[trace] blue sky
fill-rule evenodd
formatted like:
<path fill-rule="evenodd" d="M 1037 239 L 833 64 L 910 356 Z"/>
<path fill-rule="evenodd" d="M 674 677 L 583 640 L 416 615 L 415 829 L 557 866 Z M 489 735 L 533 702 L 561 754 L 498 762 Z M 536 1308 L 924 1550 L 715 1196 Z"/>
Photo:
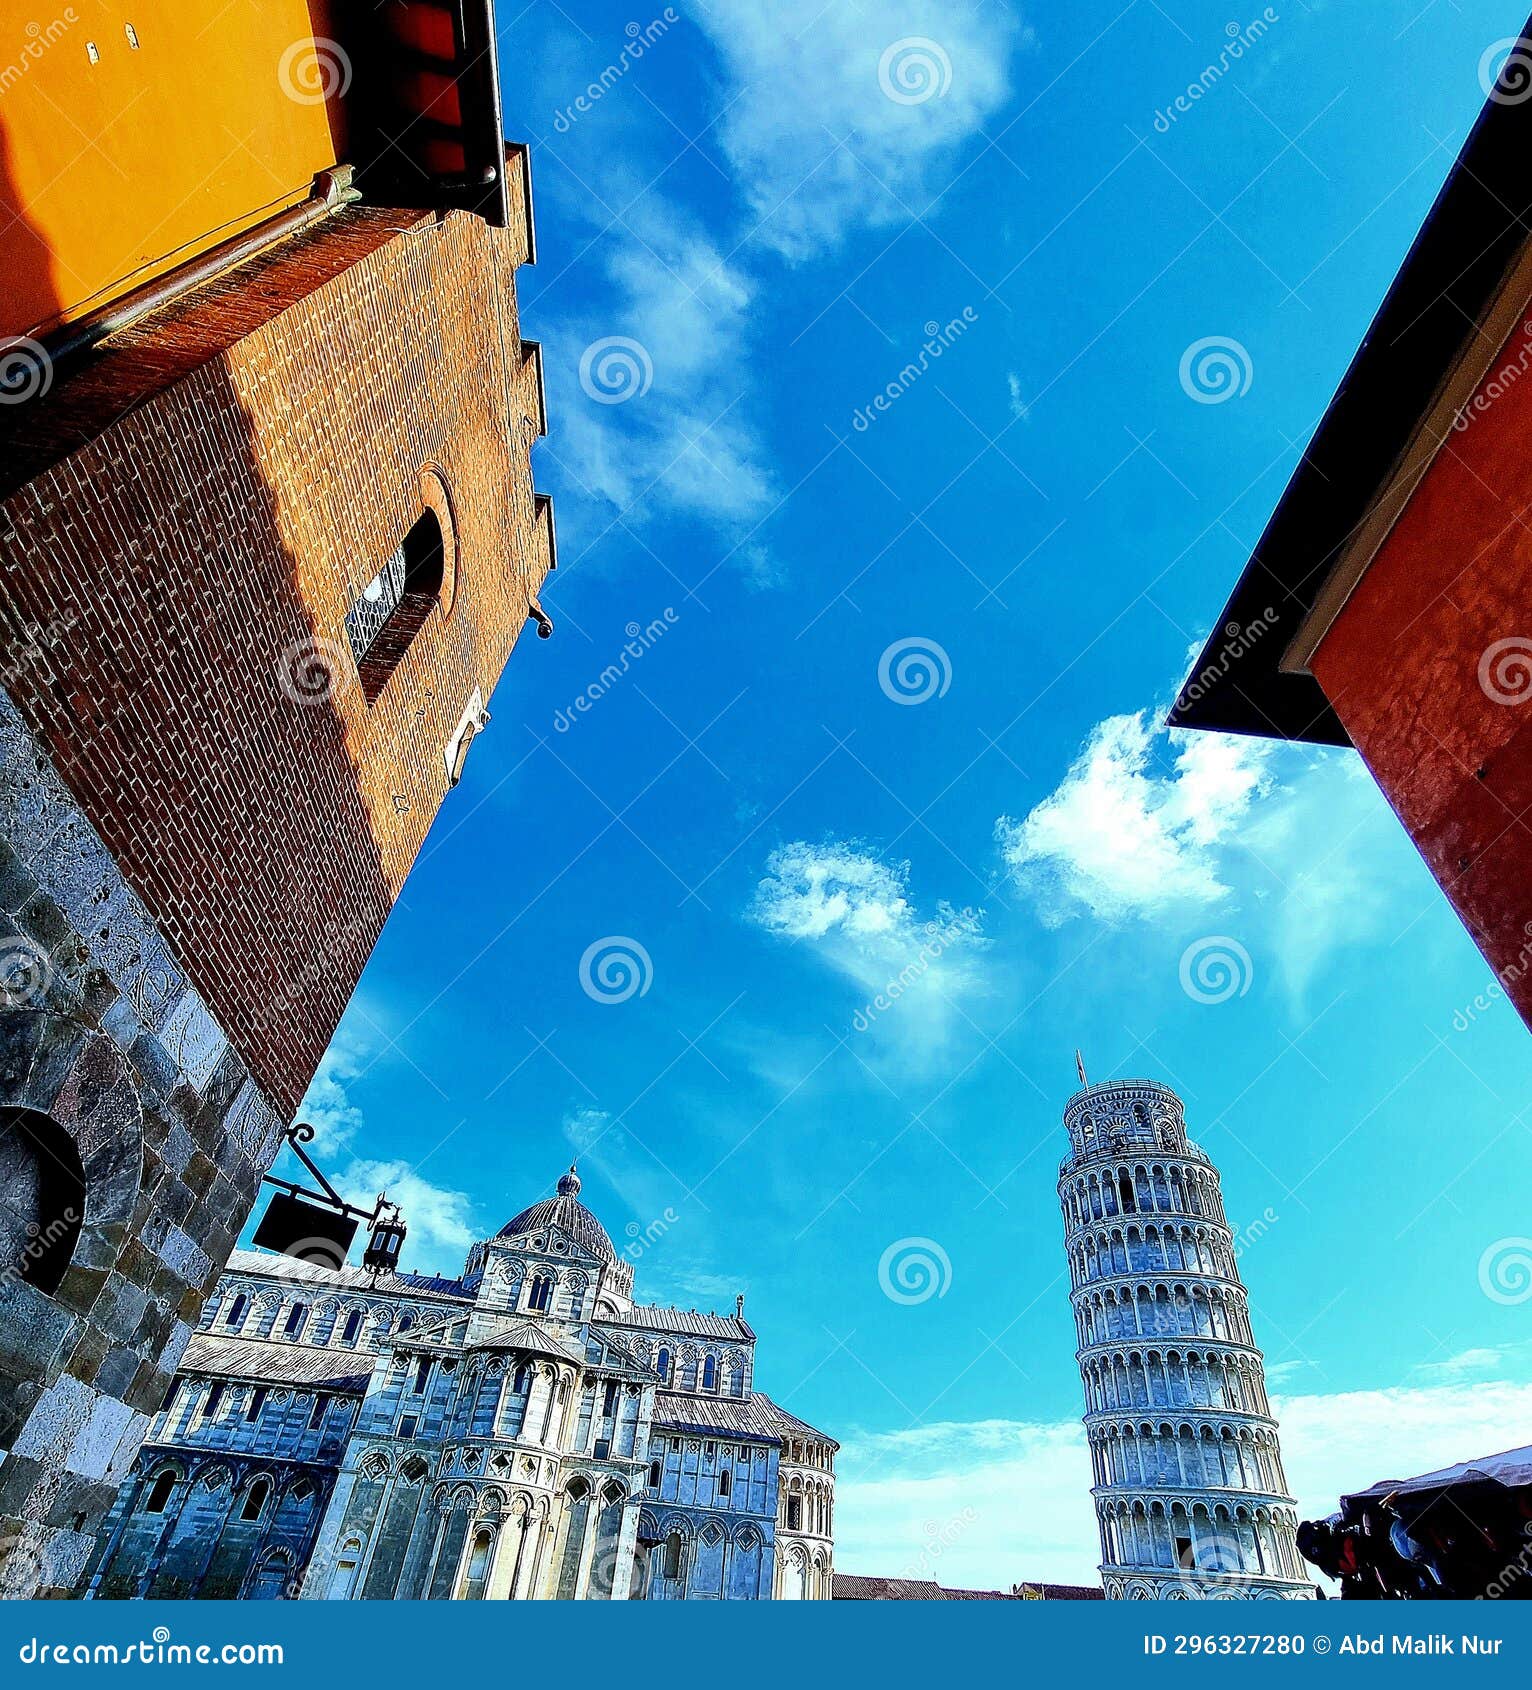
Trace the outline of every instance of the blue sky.
<path fill-rule="evenodd" d="M 1504 1001 L 1470 1009 L 1490 974 L 1354 756 L 1163 734 L 1158 725 L 1483 100 L 1482 67 L 1524 21 L 1514 0 L 1299 0 L 1246 14 L 1200 0 L 1006 7 L 863 0 L 716 0 L 675 10 L 534 2 L 500 9 L 507 132 L 533 142 L 540 262 L 521 276 L 524 332 L 545 342 L 551 425 L 533 464 L 557 502 L 562 567 L 544 595 L 558 637 L 521 644 L 316 1086 L 311 1107 L 353 1189 L 387 1180 L 409 1210 L 413 1265 L 444 1270 L 579 1156 L 586 1198 L 620 1243 L 646 1232 L 639 1295 L 720 1309 L 746 1291 L 765 1390 L 842 1440 L 839 1565 L 968 1583 L 1091 1576 L 1096 1557 L 1054 1183 L 1078 1045 L 1094 1078 L 1140 1073 L 1178 1087 L 1239 1228 L 1262 1223 L 1242 1255 L 1300 1502 L 1315 1511 L 1346 1487 L 1526 1440 L 1532 1378 L 1515 1240 L 1527 1232 L 1526 1032 Z M 886 1294 L 899 1263 L 925 1253 L 938 1288 L 918 1302 Z M 912 964 L 891 1008 L 866 1007 Z"/>

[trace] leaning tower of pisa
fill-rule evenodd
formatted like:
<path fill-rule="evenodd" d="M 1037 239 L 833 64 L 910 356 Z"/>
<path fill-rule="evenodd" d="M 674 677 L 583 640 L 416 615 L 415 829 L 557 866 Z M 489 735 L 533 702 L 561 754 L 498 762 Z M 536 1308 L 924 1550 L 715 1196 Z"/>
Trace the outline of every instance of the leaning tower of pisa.
<path fill-rule="evenodd" d="M 1181 1098 L 1154 1081 L 1126 1080 L 1085 1086 L 1070 1099 L 1064 1115 L 1071 1145 L 1059 1178 L 1100 1537 L 1105 1595 L 1112 1598 L 1303 1597 L 1314 1594 L 1295 1544 L 1296 1512 L 1285 1481 L 1278 1440 L 1215 1168 L 1206 1154 L 1188 1141 Z"/>

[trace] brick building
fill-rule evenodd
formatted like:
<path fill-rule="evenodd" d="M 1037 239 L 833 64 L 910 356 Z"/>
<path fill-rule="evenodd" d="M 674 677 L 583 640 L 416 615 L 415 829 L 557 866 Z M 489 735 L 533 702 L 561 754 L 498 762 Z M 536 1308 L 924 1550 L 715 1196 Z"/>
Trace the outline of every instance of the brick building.
<path fill-rule="evenodd" d="M 474 736 L 487 722 L 485 703 L 528 618 L 548 630 L 536 596 L 555 559 L 551 507 L 533 491 L 529 451 L 545 429 L 539 350 L 520 336 L 514 272 L 534 257 L 527 156 L 502 138 L 490 0 L 371 6 L 291 0 L 232 10 L 205 32 L 172 0 L 145 0 L 129 25 L 78 20 L 41 33 L 0 114 L 0 621 L 6 656 L 0 679 L 0 1585 L 15 1595 L 73 1586 L 366 960 Z M 79 145 L 83 124 L 111 135 L 110 146 Z"/>
<path fill-rule="evenodd" d="M 1532 184 L 1523 165 L 1532 133 L 1532 30 L 1512 46 L 1486 107 L 1321 422 L 1175 706 L 1170 725 L 1357 748 L 1524 1021 L 1532 1024 L 1532 596 L 1532 233 Z"/>

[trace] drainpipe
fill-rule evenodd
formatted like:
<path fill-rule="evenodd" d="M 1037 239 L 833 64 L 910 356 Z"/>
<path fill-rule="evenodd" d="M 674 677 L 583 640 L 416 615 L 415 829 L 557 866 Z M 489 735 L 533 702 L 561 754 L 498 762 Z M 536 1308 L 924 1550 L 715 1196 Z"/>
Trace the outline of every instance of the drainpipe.
<path fill-rule="evenodd" d="M 309 199 L 210 249 L 198 258 L 134 290 L 41 340 L 54 367 L 92 348 L 111 335 L 129 327 L 198 286 L 362 197 L 352 183 L 352 166 L 341 165 L 317 174 Z"/>

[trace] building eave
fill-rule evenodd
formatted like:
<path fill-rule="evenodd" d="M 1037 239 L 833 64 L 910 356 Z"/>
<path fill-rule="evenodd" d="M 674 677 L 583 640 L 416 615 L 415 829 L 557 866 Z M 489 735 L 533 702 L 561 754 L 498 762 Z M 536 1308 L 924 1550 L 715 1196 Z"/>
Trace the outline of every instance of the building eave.
<path fill-rule="evenodd" d="M 1379 548 L 1532 298 L 1532 180 L 1524 165 L 1532 135 L 1532 103 L 1521 97 L 1488 101 L 1338 388 L 1169 715 L 1167 725 L 1339 746 L 1351 744 L 1345 728 L 1308 668 L 1308 660 Z"/>

